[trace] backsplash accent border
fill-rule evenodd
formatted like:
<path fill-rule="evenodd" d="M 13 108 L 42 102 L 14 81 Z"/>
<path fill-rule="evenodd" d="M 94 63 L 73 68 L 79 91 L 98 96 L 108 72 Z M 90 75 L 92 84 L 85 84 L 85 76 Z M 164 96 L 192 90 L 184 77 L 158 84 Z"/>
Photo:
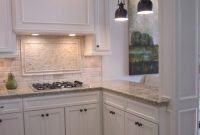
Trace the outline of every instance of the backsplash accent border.
<path fill-rule="evenodd" d="M 73 38 L 73 39 L 65 37 L 39 36 L 41 37 L 22 36 L 20 45 L 21 53 L 22 74 L 24 76 L 38 75 L 42 75 L 46 74 L 46 75 L 74 73 L 81 73 L 81 62 L 82 64 L 81 57 L 81 39 L 77 38 Z M 55 50 L 60 52 L 54 56 L 54 53 L 51 53 L 54 48 Z M 39 48 L 41 45 L 43 48 L 40 53 L 39 51 L 41 50 L 37 48 L 37 44 Z M 53 57 L 58 57 L 61 59 L 54 59 L 53 61 Z M 52 59 L 49 63 L 47 62 L 51 59 L 48 58 L 51 57 Z M 27 47 L 28 46 L 32 47 L 32 49 Z M 65 52 L 64 53 L 61 51 L 65 50 Z M 45 54 L 46 55 L 42 56 L 44 52 Z M 35 48 L 37 52 L 34 52 Z M 40 62 L 44 60 L 44 63 Z M 52 46 L 53 48 L 50 47 Z M 38 57 L 43 57 L 41 58 Z"/>

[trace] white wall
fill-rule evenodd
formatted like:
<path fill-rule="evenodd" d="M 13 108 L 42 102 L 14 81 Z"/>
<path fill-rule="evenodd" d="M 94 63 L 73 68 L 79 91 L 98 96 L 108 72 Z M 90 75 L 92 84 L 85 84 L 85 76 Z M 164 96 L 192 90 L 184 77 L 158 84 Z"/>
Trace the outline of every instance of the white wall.
<path fill-rule="evenodd" d="M 106 56 L 104 56 L 102 62 L 103 80 L 108 80 L 121 78 L 127 76 L 128 76 L 128 54 L 128 21 L 126 22 L 118 22 L 114 21 L 114 15 L 115 11 L 118 7 L 117 4 L 117 0 L 110 0 L 110 42 L 112 51 L 112 55 Z M 126 5 L 127 7 L 127 2 Z"/>

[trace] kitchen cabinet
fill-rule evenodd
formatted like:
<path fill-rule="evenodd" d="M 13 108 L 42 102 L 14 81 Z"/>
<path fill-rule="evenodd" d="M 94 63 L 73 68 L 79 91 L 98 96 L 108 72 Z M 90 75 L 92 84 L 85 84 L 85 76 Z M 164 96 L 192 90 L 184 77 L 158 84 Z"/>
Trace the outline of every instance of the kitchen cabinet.
<path fill-rule="evenodd" d="M 28 111 L 24 113 L 25 129 L 25 135 L 65 135 L 65 130 L 64 123 L 65 125 L 64 116 L 64 108 L 56 108 L 54 109 L 49 109 L 32 111 Z"/>
<path fill-rule="evenodd" d="M 111 50 L 109 40 L 109 30 L 110 30 L 109 26 L 110 22 L 109 11 L 109 0 L 75 0 L 77 1 L 69 0 L 12 0 L 13 16 L 13 20 L 14 31 L 20 34 L 40 33 L 47 34 L 63 34 L 65 35 L 70 33 L 74 33 L 85 37 L 85 43 L 84 54 L 85 56 L 98 55 L 106 55 L 111 54 Z"/>
<path fill-rule="evenodd" d="M 66 128 L 67 135 L 100 135 L 100 120 L 99 109 L 99 105 L 97 104 L 89 104 L 87 105 L 83 105 L 67 107 L 64 109 L 66 110 L 65 114 Z"/>
<path fill-rule="evenodd" d="M 95 34 L 87 35 L 86 34 L 85 41 L 85 45 L 84 54 L 85 56 L 96 55 L 110 55 L 111 53 L 110 40 L 109 42 L 110 36 L 110 20 L 109 9 L 110 1 L 106 0 L 97 0 L 96 12 L 95 21 Z"/>
<path fill-rule="evenodd" d="M 166 118 L 166 108 L 164 107 L 158 107 L 151 105 L 144 104 L 130 99 L 126 97 L 115 94 L 113 93 L 105 92 L 103 93 L 104 113 L 104 134 L 107 135 L 112 135 L 120 133 L 120 134 L 129 135 L 168 135 L 166 129 L 168 129 L 167 125 L 165 124 L 167 123 Z M 119 119 L 118 121 L 114 121 L 112 117 L 115 117 Z M 159 127 L 159 125 L 165 126 L 167 127 Z M 117 127 L 118 124 L 119 128 L 114 128 L 112 127 Z M 118 114 L 117 117 L 113 115 Z"/>
<path fill-rule="evenodd" d="M 0 117 L 0 134 L 3 135 L 24 135 L 23 121 L 23 117 L 22 113 L 11 113 L 9 114 L 1 114 Z"/>
<path fill-rule="evenodd" d="M 95 10 L 96 0 L 74 0 L 76 1 L 70 0 L 13 0 L 13 18 L 14 30 L 18 33 L 33 33 L 37 32 L 42 33 L 64 33 L 62 34 L 71 33 L 76 33 L 81 34 L 94 33 L 95 29 L 95 20 L 94 18 L 95 14 Z"/>
<path fill-rule="evenodd" d="M 14 32 L 13 34 L 12 27 L 12 21 L 11 4 L 11 0 L 0 0 L 0 17 L 1 15 L 0 24 L 0 58 L 5 57 L 15 57 L 16 47 L 16 36 Z"/>
<path fill-rule="evenodd" d="M 131 114 L 127 113 L 125 113 L 125 135 L 133 135 L 134 132 L 134 135 L 158 135 L 158 125 L 149 121 L 143 119 Z"/>
<path fill-rule="evenodd" d="M 108 105 L 104 105 L 104 113 L 103 111 L 104 119 L 104 135 L 124 135 L 125 132 L 123 131 L 125 130 L 124 125 L 124 112 L 121 110 Z"/>

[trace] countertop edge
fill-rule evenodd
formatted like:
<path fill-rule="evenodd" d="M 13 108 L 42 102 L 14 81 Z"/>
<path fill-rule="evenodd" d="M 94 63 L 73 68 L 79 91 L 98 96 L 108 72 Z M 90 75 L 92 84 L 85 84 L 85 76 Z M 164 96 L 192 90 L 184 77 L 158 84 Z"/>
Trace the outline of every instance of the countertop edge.
<path fill-rule="evenodd" d="M 6 95 L 0 96 L 0 100 L 3 100 L 16 98 L 33 97 L 39 96 L 56 95 L 64 94 L 69 93 L 85 92 L 92 91 L 103 91 L 110 92 L 114 93 L 119 94 L 128 98 L 135 101 L 150 105 L 160 107 L 164 106 L 168 106 L 169 104 L 169 99 L 165 97 L 162 97 L 160 100 L 160 101 L 155 100 L 147 99 L 141 96 L 141 97 L 133 95 L 119 91 L 114 90 L 112 89 L 101 87 L 94 87 L 92 88 L 76 89 L 69 90 L 57 91 L 38 92 L 30 93 L 24 93 L 16 94 Z"/>

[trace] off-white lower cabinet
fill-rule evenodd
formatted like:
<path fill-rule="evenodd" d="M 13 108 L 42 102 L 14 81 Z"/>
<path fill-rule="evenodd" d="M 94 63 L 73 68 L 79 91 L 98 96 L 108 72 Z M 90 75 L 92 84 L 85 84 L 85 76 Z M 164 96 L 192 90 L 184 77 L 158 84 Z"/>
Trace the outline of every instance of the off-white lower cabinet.
<path fill-rule="evenodd" d="M 154 123 L 143 119 L 139 117 L 129 113 L 127 113 L 122 110 L 116 108 L 109 105 L 104 105 L 104 135 L 158 135 L 158 125 Z"/>
<path fill-rule="evenodd" d="M 105 105 L 104 108 L 104 135 L 124 135 L 124 112 L 111 106 Z"/>
<path fill-rule="evenodd" d="M 156 124 L 143 119 L 131 114 L 127 113 L 125 113 L 125 135 L 158 135 L 158 125 Z"/>
<path fill-rule="evenodd" d="M 0 135 L 24 135 L 23 121 L 23 117 L 22 113 L 12 113 L 8 114 L 4 114 L 0 115 Z"/>
<path fill-rule="evenodd" d="M 87 105 L 83 105 L 67 107 L 65 108 L 66 112 L 65 111 L 66 129 L 67 135 L 99 135 L 100 131 L 99 116 L 100 118 L 99 111 L 99 105 L 97 104 L 89 104 Z"/>
<path fill-rule="evenodd" d="M 27 97 L 15 99 L 5 100 L 0 100 L 0 135 L 104 135 L 168 135 L 165 129 L 166 125 L 165 117 L 166 107 L 161 107 L 153 106 L 134 101 L 124 96 L 118 95 L 114 93 L 103 92 L 103 97 L 100 92 L 97 91 L 93 92 L 81 92 L 65 94 L 44 96 Z"/>
<path fill-rule="evenodd" d="M 54 108 L 56 109 L 52 109 L 40 110 L 24 112 L 25 130 L 25 135 L 65 135 L 65 129 L 64 112 L 64 108 Z"/>
<path fill-rule="evenodd" d="M 24 122 L 25 128 L 25 135 L 101 135 L 100 132 L 100 113 L 99 96 L 99 92 L 86 92 L 82 93 L 76 93 L 57 95 L 45 96 L 31 97 L 23 98 L 24 119 L 25 123 Z"/>
<path fill-rule="evenodd" d="M 165 108 L 153 106 L 134 101 L 127 98 L 126 97 L 117 95 L 118 94 L 104 92 L 103 96 L 103 100 L 104 104 L 103 103 L 104 109 L 103 113 L 104 117 L 104 135 L 166 135 L 166 134 L 162 127 L 159 128 L 159 124 L 162 123 L 162 124 L 166 124 L 165 117 Z"/>

